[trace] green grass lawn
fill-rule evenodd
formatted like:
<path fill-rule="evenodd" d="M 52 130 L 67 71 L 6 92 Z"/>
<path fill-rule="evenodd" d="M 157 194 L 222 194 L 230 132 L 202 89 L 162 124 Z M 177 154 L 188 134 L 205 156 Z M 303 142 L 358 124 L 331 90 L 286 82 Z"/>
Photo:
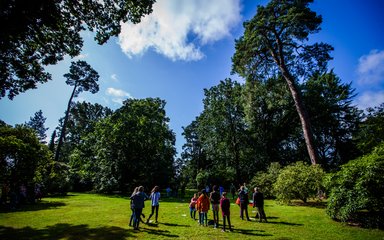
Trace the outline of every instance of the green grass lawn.
<path fill-rule="evenodd" d="M 162 199 L 160 206 L 158 223 L 140 224 L 140 231 L 135 231 L 127 225 L 131 212 L 128 199 L 124 197 L 89 194 L 71 193 L 67 196 L 45 198 L 38 204 L 25 206 L 21 209 L 11 212 L 0 212 L 0 239 L 85 239 L 109 239 L 113 240 L 139 238 L 146 239 L 168 239 L 172 238 L 193 239 L 286 239 L 384 239 L 384 231 L 375 229 L 363 229 L 332 221 L 325 213 L 325 209 L 321 207 L 295 206 L 285 206 L 277 204 L 267 199 L 265 209 L 269 223 L 259 223 L 252 218 L 252 222 L 242 221 L 239 217 L 239 206 L 231 204 L 231 220 L 234 227 L 234 232 L 221 232 L 221 229 L 199 226 L 197 222 L 189 217 L 188 200 Z M 147 217 L 151 211 L 147 200 L 144 212 Z M 255 216 L 254 209 L 249 208 L 250 216 Z M 210 210 L 208 219 L 212 219 L 212 214 Z"/>

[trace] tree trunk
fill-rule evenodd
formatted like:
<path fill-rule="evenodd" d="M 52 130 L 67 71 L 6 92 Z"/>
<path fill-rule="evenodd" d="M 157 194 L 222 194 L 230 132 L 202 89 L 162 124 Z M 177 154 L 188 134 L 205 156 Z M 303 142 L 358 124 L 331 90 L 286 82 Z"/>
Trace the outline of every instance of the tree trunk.
<path fill-rule="evenodd" d="M 307 150 L 312 164 L 315 165 L 318 163 L 318 157 L 316 151 L 315 144 L 314 146 L 313 133 L 310 124 L 309 118 L 306 110 L 303 104 L 300 93 L 297 88 L 296 86 L 293 78 L 289 73 L 285 66 L 279 65 L 281 66 L 279 66 L 282 72 L 282 74 L 287 83 L 294 101 L 296 109 L 299 115 L 300 120 L 302 127 L 304 137 L 306 144 Z"/>
<path fill-rule="evenodd" d="M 68 103 L 66 113 L 63 124 L 59 138 L 59 139 L 55 155 L 55 161 L 58 161 L 59 159 L 60 152 L 62 144 L 63 144 L 63 140 L 66 130 L 66 126 L 68 121 L 70 108 L 72 100 L 74 96 L 77 87 L 77 83 L 74 88 Z"/>

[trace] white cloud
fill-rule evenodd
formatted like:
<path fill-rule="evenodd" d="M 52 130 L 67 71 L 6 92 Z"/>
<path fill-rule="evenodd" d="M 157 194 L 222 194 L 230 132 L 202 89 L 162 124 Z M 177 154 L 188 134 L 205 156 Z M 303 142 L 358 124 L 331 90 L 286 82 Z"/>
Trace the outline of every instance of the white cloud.
<path fill-rule="evenodd" d="M 227 36 L 230 36 L 230 30 L 234 26 L 241 20 L 240 11 L 240 0 L 158 0 L 153 6 L 153 14 L 144 17 L 140 23 L 135 25 L 130 23 L 126 23 L 122 24 L 122 30 L 119 36 L 119 43 L 124 53 L 129 57 L 143 53 L 150 48 L 154 49 L 157 53 L 162 54 L 174 61 L 179 60 L 189 61 L 202 59 L 204 55 L 199 48 L 203 45 L 217 41 Z"/>
<path fill-rule="evenodd" d="M 79 55 L 74 57 L 74 60 L 78 60 L 87 58 L 88 56 L 88 54 L 81 54 Z"/>
<path fill-rule="evenodd" d="M 120 89 L 111 88 L 107 88 L 106 93 L 106 95 L 111 96 L 112 96 L 112 102 L 119 103 L 117 104 L 122 104 L 123 101 L 128 98 L 133 98 L 130 94 Z"/>
<path fill-rule="evenodd" d="M 119 80 L 117 74 L 112 74 L 111 77 L 112 80 L 116 82 L 120 81 Z"/>
<path fill-rule="evenodd" d="M 384 50 L 380 51 L 376 50 L 372 50 L 368 55 L 363 55 L 365 56 L 360 57 L 357 71 L 359 76 L 358 83 L 362 85 L 367 84 L 375 84 L 380 82 L 384 82 Z"/>
<path fill-rule="evenodd" d="M 364 110 L 369 107 L 376 107 L 383 103 L 384 103 L 384 91 L 375 92 L 367 91 L 359 95 L 356 100 L 356 103 L 359 109 Z"/>

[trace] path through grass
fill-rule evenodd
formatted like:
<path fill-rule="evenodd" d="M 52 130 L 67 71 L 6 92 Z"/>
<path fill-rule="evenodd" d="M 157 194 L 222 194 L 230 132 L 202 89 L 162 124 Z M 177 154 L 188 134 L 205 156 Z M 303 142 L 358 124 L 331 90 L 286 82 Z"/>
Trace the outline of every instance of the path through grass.
<path fill-rule="evenodd" d="M 330 220 L 325 213 L 325 209 L 320 207 L 294 206 L 281 206 L 272 201 L 266 201 L 265 210 L 270 223 L 258 223 L 254 218 L 252 222 L 242 221 L 239 217 L 239 206 L 231 204 L 231 220 L 234 227 L 234 232 L 221 232 L 221 229 L 214 229 L 210 227 L 202 227 L 189 217 L 188 200 L 180 201 L 173 199 L 161 199 L 158 224 L 140 224 L 140 231 L 134 231 L 128 224 L 130 214 L 129 199 L 119 196 L 109 196 L 90 194 L 71 193 L 67 196 L 46 198 L 38 204 L 27 206 L 17 211 L 9 212 L 0 212 L 0 239 L 67 239 L 71 240 L 94 239 L 109 239 L 113 240 L 139 238 L 144 239 L 168 239 L 172 238 L 191 239 L 278 239 L 282 240 L 297 239 L 384 239 L 384 231 L 373 229 L 363 229 L 349 226 Z M 148 216 L 150 212 L 150 202 L 146 202 L 145 215 Z M 252 208 L 249 208 L 251 216 L 255 215 Z M 209 211 L 209 218 L 213 219 Z"/>

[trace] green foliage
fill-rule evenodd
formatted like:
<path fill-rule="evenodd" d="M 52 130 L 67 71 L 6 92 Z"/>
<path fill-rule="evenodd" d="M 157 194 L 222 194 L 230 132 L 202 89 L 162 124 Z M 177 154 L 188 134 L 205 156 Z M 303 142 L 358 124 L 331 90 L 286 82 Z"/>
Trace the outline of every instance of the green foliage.
<path fill-rule="evenodd" d="M 328 203 L 327 212 L 331 217 L 343 221 L 351 220 L 362 221 L 361 215 L 367 210 L 371 218 L 368 224 L 376 227 L 383 223 L 384 205 L 384 144 L 381 144 L 369 154 L 357 159 L 353 160 L 342 166 L 340 171 L 329 175 L 327 181 L 327 187 L 330 194 Z"/>
<path fill-rule="evenodd" d="M 45 128 L 44 124 L 45 124 L 46 119 L 43 115 L 43 114 L 42 110 L 39 110 L 39 111 L 35 113 L 34 117 L 31 117 L 29 122 L 26 123 L 27 126 L 35 130 L 38 137 L 41 143 L 46 143 L 45 138 L 46 140 L 46 132 L 48 129 L 49 128 Z"/>
<path fill-rule="evenodd" d="M 281 171 L 274 186 L 274 191 L 276 195 L 277 200 L 287 203 L 294 199 L 299 199 L 306 203 L 309 198 L 315 198 L 320 190 L 324 187 L 322 185 L 325 174 L 322 168 L 318 165 L 307 165 L 302 162 L 297 162 L 293 164 L 288 166 L 281 170 Z"/>
<path fill-rule="evenodd" d="M 196 178 L 198 189 L 200 189 L 206 186 L 207 185 L 217 185 L 228 186 L 235 181 L 236 173 L 235 169 L 231 167 L 226 167 L 228 168 L 217 168 L 205 170 L 200 170 L 197 175 Z"/>
<path fill-rule="evenodd" d="M 360 128 L 358 132 L 355 136 L 356 141 L 359 149 L 363 154 L 367 154 L 371 152 L 375 147 L 381 144 L 384 140 L 384 102 L 379 106 L 372 108 L 368 108 L 366 113 L 362 119 L 366 119 L 361 123 Z"/>
<path fill-rule="evenodd" d="M 103 192 L 113 191 L 112 190 L 129 191 L 136 186 L 143 185 L 149 187 L 155 185 L 164 187 L 170 183 L 175 173 L 173 167 L 173 160 L 175 153 L 174 145 L 175 141 L 174 133 L 169 129 L 168 124 L 169 120 L 166 116 L 164 108 L 166 103 L 158 98 L 138 99 L 129 99 L 125 101 L 123 106 L 115 111 L 112 115 L 98 122 L 95 127 L 95 131 L 88 138 L 91 144 L 94 154 L 94 181 L 96 190 Z"/>
<path fill-rule="evenodd" d="M 35 183 L 42 183 L 46 174 L 44 173 L 45 169 L 52 161 L 50 152 L 46 146 L 40 143 L 36 135 L 35 131 L 28 127 L 22 125 L 18 125 L 14 128 L 8 125 L 0 126 L 0 182 L 9 184 L 13 190 L 17 190 L 22 185 L 26 186 L 30 196 L 33 197 Z"/>
<path fill-rule="evenodd" d="M 266 172 L 262 171 L 258 172 L 252 179 L 250 183 L 250 185 L 253 189 L 255 187 L 259 187 L 261 188 L 265 198 L 275 198 L 273 186 L 277 179 L 281 171 L 281 166 L 280 164 L 276 162 L 272 162 L 268 168 Z"/>
<path fill-rule="evenodd" d="M 155 0 L 120 0 L 114 1 L 108 0 L 104 1 L 92 0 L 83 1 L 61 0 L 54 1 L 38 0 L 31 1 L 17 0 L 3 0 L 1 4 L 0 21 L 3 27 L 0 36 L 0 87 L 0 98 L 7 95 L 11 100 L 20 93 L 30 89 L 36 88 L 38 83 L 44 83 L 51 79 L 51 75 L 44 70 L 45 65 L 53 65 L 62 60 L 66 54 L 73 58 L 80 54 L 83 44 L 80 32 L 87 29 L 96 33 L 95 40 L 100 44 L 104 44 L 110 37 L 119 35 L 121 28 L 120 22 L 138 23 L 143 16 L 152 12 L 152 6 Z"/>
<path fill-rule="evenodd" d="M 316 140 L 317 151 L 319 155 L 319 162 L 325 169 L 329 170 L 334 169 L 352 159 L 356 158 L 358 152 L 355 145 L 352 141 L 352 137 L 356 132 L 361 119 L 361 111 L 351 104 L 353 96 L 355 96 L 354 91 L 351 87 L 351 84 L 343 84 L 334 72 L 330 72 L 322 74 L 315 73 L 303 86 L 304 92 L 303 98 L 306 103 L 308 111 L 312 119 L 312 127 Z"/>

